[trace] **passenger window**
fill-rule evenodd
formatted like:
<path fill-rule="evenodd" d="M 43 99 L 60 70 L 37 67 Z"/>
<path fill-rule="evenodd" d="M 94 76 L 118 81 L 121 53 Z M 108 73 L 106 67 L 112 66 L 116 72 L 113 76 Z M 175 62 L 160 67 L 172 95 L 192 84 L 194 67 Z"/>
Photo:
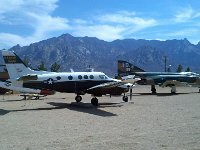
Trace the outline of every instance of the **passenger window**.
<path fill-rule="evenodd" d="M 62 78 L 59 76 L 57 76 L 56 79 L 59 80 Z"/>
<path fill-rule="evenodd" d="M 88 79 L 88 76 L 86 75 L 84 75 L 84 79 Z"/>
<path fill-rule="evenodd" d="M 92 75 L 90 75 L 90 79 L 94 79 L 94 76 Z"/>
<path fill-rule="evenodd" d="M 68 76 L 68 79 L 71 80 L 74 78 L 72 76 Z"/>
<path fill-rule="evenodd" d="M 81 74 L 80 76 L 79 74 L 78 79 L 80 79 L 81 81 L 82 77 Z"/>

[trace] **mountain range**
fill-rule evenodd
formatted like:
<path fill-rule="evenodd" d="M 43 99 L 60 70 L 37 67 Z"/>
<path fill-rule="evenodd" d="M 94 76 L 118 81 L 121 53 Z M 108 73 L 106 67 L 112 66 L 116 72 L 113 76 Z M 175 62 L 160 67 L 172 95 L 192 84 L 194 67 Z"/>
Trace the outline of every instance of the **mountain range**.
<path fill-rule="evenodd" d="M 17 45 L 9 49 L 16 52 L 22 59 L 28 58 L 34 69 L 43 61 L 45 65 L 49 70 L 52 64 L 56 62 L 61 65 L 60 71 L 69 71 L 71 67 L 75 71 L 83 71 L 89 67 L 94 68 L 95 71 L 100 71 L 104 72 L 109 75 L 115 75 L 117 72 L 117 60 L 125 60 L 130 62 L 146 71 L 164 71 L 165 61 L 166 56 L 167 66 L 168 68 L 170 65 L 172 71 L 175 71 L 179 64 L 183 65 L 184 70 L 188 67 L 193 71 L 200 72 L 200 42 L 195 45 L 190 43 L 187 39 L 177 40 L 176 39 L 172 40 L 161 41 L 157 40 L 131 39 L 117 40 L 110 42 L 100 40 L 94 37 L 75 37 L 69 34 L 63 34 L 63 35 L 45 40 L 25 46 Z"/>

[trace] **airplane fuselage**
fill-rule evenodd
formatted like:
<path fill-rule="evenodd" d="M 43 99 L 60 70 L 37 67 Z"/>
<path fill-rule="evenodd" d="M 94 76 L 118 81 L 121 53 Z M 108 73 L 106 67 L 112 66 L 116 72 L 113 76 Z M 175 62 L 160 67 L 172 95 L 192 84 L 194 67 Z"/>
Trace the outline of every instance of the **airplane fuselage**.
<path fill-rule="evenodd" d="M 167 81 L 174 80 L 181 82 L 184 82 L 188 84 L 193 85 L 199 84 L 200 77 L 197 73 L 189 72 L 183 72 L 179 73 L 173 72 L 134 72 L 136 73 L 132 73 L 142 78 L 145 83 L 147 84 L 151 84 L 160 85 L 165 82 Z"/>
<path fill-rule="evenodd" d="M 118 80 L 111 78 L 110 78 L 103 73 L 99 72 L 65 72 L 61 73 L 51 73 L 39 75 L 37 75 L 37 80 L 33 80 L 25 81 L 23 83 L 23 87 L 29 88 L 40 89 L 47 89 L 54 90 L 60 92 L 75 93 L 80 94 L 84 94 L 84 90 L 86 92 L 86 89 L 102 84 L 110 82 L 117 82 Z M 109 88 L 105 90 L 91 91 L 93 90 L 87 91 L 87 93 L 93 94 L 98 93 L 98 95 L 110 94 L 115 95 L 120 95 L 127 90 L 123 88 L 116 87 L 115 90 L 109 90 Z M 94 92 L 96 93 L 91 93 Z"/>

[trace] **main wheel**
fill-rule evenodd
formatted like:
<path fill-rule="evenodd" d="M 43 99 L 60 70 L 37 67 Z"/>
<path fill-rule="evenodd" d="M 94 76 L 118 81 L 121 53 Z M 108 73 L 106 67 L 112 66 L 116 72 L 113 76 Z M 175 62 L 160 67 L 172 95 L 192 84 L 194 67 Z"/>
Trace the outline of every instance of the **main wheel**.
<path fill-rule="evenodd" d="M 171 88 L 171 94 L 176 94 L 176 88 L 177 87 L 173 86 Z"/>
<path fill-rule="evenodd" d="M 91 104 L 95 105 L 93 106 L 98 106 L 98 99 L 95 97 L 91 99 Z"/>
<path fill-rule="evenodd" d="M 122 99 L 124 102 L 128 102 L 128 96 L 123 96 Z"/>
<path fill-rule="evenodd" d="M 151 85 L 151 88 L 152 94 L 156 94 L 156 90 L 155 85 Z"/>
<path fill-rule="evenodd" d="M 75 98 L 76 102 L 80 102 L 82 99 L 83 98 L 79 95 L 78 94 Z"/>

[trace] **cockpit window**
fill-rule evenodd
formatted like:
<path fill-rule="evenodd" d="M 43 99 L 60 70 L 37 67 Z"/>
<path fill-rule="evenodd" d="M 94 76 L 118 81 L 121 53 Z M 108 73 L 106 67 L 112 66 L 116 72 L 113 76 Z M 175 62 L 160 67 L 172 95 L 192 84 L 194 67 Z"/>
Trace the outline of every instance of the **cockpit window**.
<path fill-rule="evenodd" d="M 105 75 L 99 75 L 100 79 L 107 79 L 109 78 Z"/>

